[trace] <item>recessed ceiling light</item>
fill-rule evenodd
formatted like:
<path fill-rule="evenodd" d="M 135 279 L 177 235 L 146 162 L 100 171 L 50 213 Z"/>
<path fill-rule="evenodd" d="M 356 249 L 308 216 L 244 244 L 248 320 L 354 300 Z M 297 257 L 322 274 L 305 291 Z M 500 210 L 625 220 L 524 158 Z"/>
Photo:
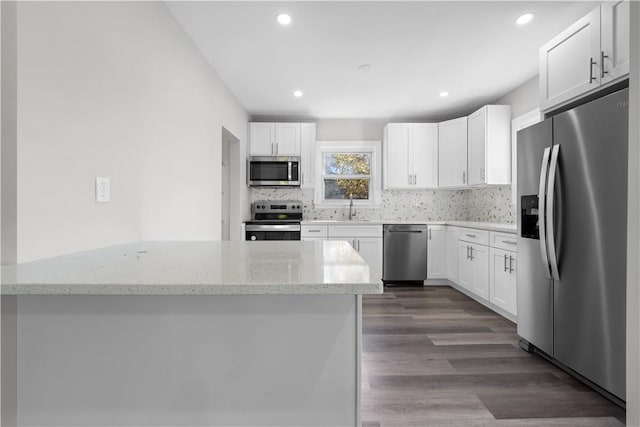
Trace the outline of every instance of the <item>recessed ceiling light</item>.
<path fill-rule="evenodd" d="M 358 71 L 365 73 L 371 70 L 371 65 L 369 64 L 363 64 L 358 67 Z"/>
<path fill-rule="evenodd" d="M 289 25 L 290 24 L 292 20 L 289 14 L 282 13 L 278 15 L 277 16 L 277 20 L 280 25 L 285 26 Z"/>
<path fill-rule="evenodd" d="M 295 98 L 296 97 L 299 98 L 303 96 L 303 92 L 299 90 L 295 90 L 293 94 Z"/>
<path fill-rule="evenodd" d="M 532 21 L 532 20 L 534 16 L 532 13 L 526 13 L 520 16 L 516 19 L 516 23 L 519 25 L 524 25 Z"/>
<path fill-rule="evenodd" d="M 443 91 L 439 93 L 440 97 L 444 98 L 448 96 L 450 94 L 446 91 Z"/>

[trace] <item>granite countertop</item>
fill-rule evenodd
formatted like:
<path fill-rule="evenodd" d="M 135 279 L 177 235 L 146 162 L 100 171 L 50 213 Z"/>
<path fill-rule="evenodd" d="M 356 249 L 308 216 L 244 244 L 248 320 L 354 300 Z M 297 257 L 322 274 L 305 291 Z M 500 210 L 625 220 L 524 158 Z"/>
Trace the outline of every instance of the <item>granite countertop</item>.
<path fill-rule="evenodd" d="M 276 245 L 269 241 L 247 242 L 202 242 L 143 242 L 115 246 L 13 265 L 2 266 L 2 295 L 33 295 L 54 294 L 85 295 L 228 295 L 303 294 L 377 294 L 383 291 L 382 283 L 369 278 L 369 267 L 347 242 L 339 241 L 306 242 L 296 241 L 280 242 Z"/>
<path fill-rule="evenodd" d="M 416 224 L 439 225 L 446 225 L 486 230 L 491 231 L 510 233 L 517 233 L 517 224 L 479 222 L 469 221 L 431 221 L 409 220 L 336 220 L 312 220 L 310 221 L 302 221 L 301 225 L 373 225 L 396 224 Z"/>

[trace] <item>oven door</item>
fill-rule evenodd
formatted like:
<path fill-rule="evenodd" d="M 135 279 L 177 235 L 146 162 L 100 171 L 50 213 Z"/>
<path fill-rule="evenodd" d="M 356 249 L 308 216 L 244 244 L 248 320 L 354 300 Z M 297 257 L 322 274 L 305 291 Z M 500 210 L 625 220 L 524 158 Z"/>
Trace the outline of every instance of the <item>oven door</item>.
<path fill-rule="evenodd" d="M 301 228 L 299 224 L 247 224 L 245 230 L 245 240 L 249 241 L 266 240 L 301 240 Z"/>
<path fill-rule="evenodd" d="M 296 157 L 250 157 L 248 164 L 248 184 L 251 186 L 300 186 L 299 169 L 300 159 Z"/>

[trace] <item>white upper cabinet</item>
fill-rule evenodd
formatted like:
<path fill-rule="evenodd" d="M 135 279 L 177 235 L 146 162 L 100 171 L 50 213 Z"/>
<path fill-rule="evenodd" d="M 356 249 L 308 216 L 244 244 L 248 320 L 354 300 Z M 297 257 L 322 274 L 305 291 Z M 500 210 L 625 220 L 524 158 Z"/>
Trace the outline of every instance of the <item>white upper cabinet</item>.
<path fill-rule="evenodd" d="M 460 118 L 438 123 L 438 154 L 439 158 L 438 173 L 439 188 L 458 188 L 467 186 L 467 117 Z"/>
<path fill-rule="evenodd" d="M 250 155 L 255 156 L 269 156 L 274 155 L 275 143 L 275 123 L 249 123 L 250 135 L 249 137 L 250 141 Z"/>
<path fill-rule="evenodd" d="M 437 124 L 421 123 L 388 123 L 384 130 L 383 177 L 383 188 L 388 189 L 417 189 L 438 188 L 438 155 Z"/>
<path fill-rule="evenodd" d="M 411 158 L 409 162 L 412 166 L 414 177 L 414 188 L 421 188 L 425 189 L 438 187 L 438 126 L 434 123 L 432 124 L 423 123 L 419 124 L 412 124 L 412 145 Z"/>
<path fill-rule="evenodd" d="M 540 48 L 540 110 L 545 111 L 577 98 L 581 95 L 593 91 L 603 85 L 627 75 L 629 70 L 629 5 L 628 0 L 605 2 L 585 16 Z"/>
<path fill-rule="evenodd" d="M 504 105 L 485 105 L 468 117 L 468 185 L 509 185 L 511 181 L 511 146 L 510 141 L 511 107 Z"/>
<path fill-rule="evenodd" d="M 604 84 L 629 74 L 630 40 L 630 2 L 627 0 L 622 1 L 607 1 L 601 5 L 601 83 Z"/>
<path fill-rule="evenodd" d="M 301 168 L 301 188 L 306 189 L 314 188 L 315 156 L 316 130 L 316 123 L 301 123 L 301 139 L 300 146 Z"/>
<path fill-rule="evenodd" d="M 253 122 L 249 124 L 250 132 L 250 156 L 300 156 L 301 150 L 301 123 L 265 123 Z"/>

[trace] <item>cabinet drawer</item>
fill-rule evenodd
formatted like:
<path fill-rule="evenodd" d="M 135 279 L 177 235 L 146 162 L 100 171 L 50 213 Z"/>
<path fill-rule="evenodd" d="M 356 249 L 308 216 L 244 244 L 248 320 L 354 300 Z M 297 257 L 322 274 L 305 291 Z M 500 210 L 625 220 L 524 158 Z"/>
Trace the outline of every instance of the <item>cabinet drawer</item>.
<path fill-rule="evenodd" d="M 328 226 L 319 226 L 301 225 L 301 236 L 303 239 L 307 237 L 310 238 L 326 238 L 328 234 Z"/>
<path fill-rule="evenodd" d="M 332 238 L 337 237 L 349 237 L 353 238 L 366 237 L 382 237 L 382 225 L 369 225 L 347 226 L 338 225 L 334 226 L 328 226 L 328 236 Z"/>
<path fill-rule="evenodd" d="M 495 232 L 490 232 L 490 246 L 496 248 L 502 249 L 515 252 L 517 251 L 517 243 L 516 234 Z"/>
<path fill-rule="evenodd" d="M 489 245 L 489 232 L 485 230 L 472 229 L 464 228 L 460 229 L 459 239 L 465 241 L 472 243 L 475 243 L 483 245 Z"/>

